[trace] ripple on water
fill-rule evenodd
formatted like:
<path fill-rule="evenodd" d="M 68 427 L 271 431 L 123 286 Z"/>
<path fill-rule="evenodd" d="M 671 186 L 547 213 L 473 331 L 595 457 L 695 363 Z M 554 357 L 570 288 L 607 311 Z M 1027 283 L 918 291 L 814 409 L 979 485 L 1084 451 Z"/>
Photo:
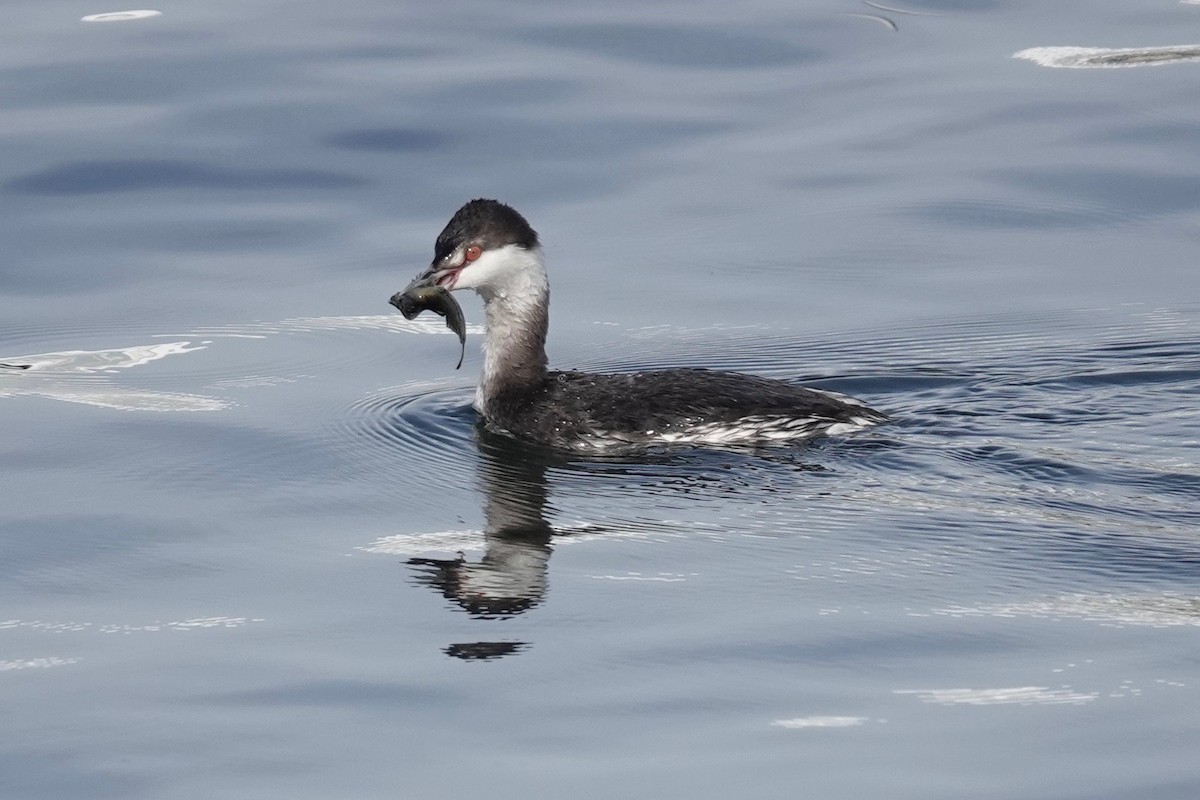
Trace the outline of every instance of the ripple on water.
<path fill-rule="evenodd" d="M 335 426 L 358 458 L 392 472 L 399 468 L 415 477 L 425 475 L 435 480 L 461 472 L 464 462 L 472 460 L 475 453 L 472 437 L 476 414 L 471 406 L 474 391 L 465 388 L 447 389 L 440 383 L 427 384 L 409 384 L 380 391 L 353 404 Z M 396 463 L 401 456 L 403 464 Z"/>
<path fill-rule="evenodd" d="M 1200 392 L 1200 323 L 1194 310 L 1096 311 L 939 321 L 883 334 L 840 335 L 800 341 L 768 332 L 736 331 L 723 346 L 717 366 L 760 365 L 777 376 L 825 371 L 825 376 L 804 382 L 856 395 L 894 416 L 892 423 L 863 435 L 814 443 L 809 459 L 859 484 L 804 511 L 804 520 L 819 530 L 835 515 L 860 509 L 892 510 L 892 525 L 918 534 L 937 547 L 936 537 L 1001 537 L 1005 548 L 1053 554 L 1057 567 L 1140 580 L 1183 573 L 1197 560 L 1193 534 L 1200 515 L 1192 506 L 1200 488 L 1200 470 L 1188 445 L 1200 440 L 1200 416 L 1193 400 Z M 706 362 L 703 333 L 661 333 L 681 355 L 668 363 Z M 1015 571 L 1029 569 L 1020 559 L 1010 562 Z M 969 546 L 962 556 L 980 558 Z"/>
<path fill-rule="evenodd" d="M 122 322 L 105 328 L 33 326 L 0 331 L 5 354 L 0 356 L 0 397 L 32 396 L 126 411 L 217 411 L 232 407 L 231 391 L 287 384 L 318 375 L 326 378 L 339 372 L 393 367 L 392 358 L 386 351 L 359 346 L 381 333 L 449 334 L 442 324 L 428 318 L 408 321 L 395 314 L 336 317 L 297 318 L 271 322 L 205 327 L 172 334 Z M 73 347 L 77 342 L 140 339 L 145 343 L 86 350 Z M 135 369 L 168 359 L 169 367 L 186 354 L 188 369 Z M 300 347 L 259 343 L 281 337 L 299 341 Z M 179 390 L 182 380 L 202 392 Z M 65 347 L 29 353 L 27 347 Z M 469 326 L 470 333 L 481 333 L 479 326 Z"/>
<path fill-rule="evenodd" d="M 204 349 L 205 345 L 188 341 L 177 341 L 99 350 L 75 350 L 14 356 L 5 359 L 3 367 L 9 378 L 0 382 L 0 397 L 31 396 L 128 411 L 215 411 L 227 408 L 229 404 L 223 399 L 189 393 L 139 390 L 118 385 L 112 377 L 122 371 L 173 356 Z"/>
<path fill-rule="evenodd" d="M 480 427 L 470 404 L 470 390 L 406 386 L 378 393 L 352 406 L 341 424 L 348 445 L 389 477 L 377 486 L 394 504 L 397 492 L 414 492 L 426 499 L 428 484 L 436 484 L 442 497 L 454 491 L 483 494 L 484 526 L 431 531 L 427 528 L 383 535 L 361 549 L 368 552 L 414 556 L 432 551 L 451 552 L 483 549 L 498 526 L 553 531 L 559 544 L 618 538 L 664 541 L 685 536 L 724 539 L 744 534 L 756 524 L 743 516 L 736 534 L 722 517 L 740 516 L 737 505 L 749 503 L 761 510 L 825 469 L 808 461 L 804 448 L 759 450 L 668 448 L 609 457 L 587 457 L 526 445 Z"/>
<path fill-rule="evenodd" d="M 270 436 L 250 427 L 234 434 L 247 445 L 222 451 L 249 482 L 279 477 L 278 458 L 309 459 L 317 476 L 340 472 L 335 462 L 364 468 L 355 490 L 395 504 L 397 491 L 421 497 L 431 483 L 466 498 L 499 484 L 541 501 L 541 513 L 569 535 L 781 537 L 844 529 L 863 514 L 888 515 L 890 524 L 939 549 L 952 537 L 1006 535 L 1027 548 L 1032 541 L 1073 568 L 1142 578 L 1190 564 L 1200 478 L 1193 445 L 1200 440 L 1200 316 L 1193 310 L 1097 310 L 943 320 L 896 329 L 799 337 L 763 326 L 686 329 L 658 327 L 629 331 L 591 349 L 580 366 L 610 370 L 696 365 L 750 371 L 851 394 L 893 415 L 892 424 L 852 437 L 760 450 L 665 449 L 610 458 L 580 458 L 517 450 L 481 434 L 470 406 L 474 375 L 454 374 L 453 383 L 406 384 L 372 393 L 335 411 L 324 435 Z M 147 343 L 85 352 L 69 346 L 72 338 L 94 341 L 95 331 L 0 331 L 6 353 L 38 352 L 0 358 L 0 395 L 23 393 L 109 403 L 110 407 L 150 408 L 150 398 L 226 407 L 230 395 L 288 381 L 395 369 L 389 348 L 365 346 L 382 335 L 401 332 L 448 334 L 440 320 L 406 321 L 392 315 L 314 318 L 199 329 L 174 335 L 123 327 L 120 335 Z M 210 394 L 180 392 L 182 379 L 212 389 Z M 279 347 L 264 340 L 298 337 L 303 347 Z M 164 368 L 178 360 L 193 369 Z M 1096 556 L 1099 545 L 1114 559 Z"/>
<path fill-rule="evenodd" d="M 427 315 L 411 321 L 394 314 L 291 318 L 278 321 L 194 328 L 189 335 L 201 337 L 215 347 L 222 342 L 227 351 L 240 342 L 245 346 L 237 348 L 236 357 L 212 364 L 205 370 L 192 373 L 210 383 L 231 386 L 230 382 L 244 381 L 251 386 L 308 378 L 318 375 L 326 379 L 333 373 L 369 370 L 395 371 L 395 356 L 385 349 L 375 349 L 361 346 L 377 339 L 381 333 L 453 336 L 440 319 Z M 277 338 L 294 340 L 304 346 L 253 346 L 255 341 Z M 468 334 L 482 334 L 482 328 L 477 325 L 467 325 Z M 448 348 L 456 357 L 458 349 Z"/>
<path fill-rule="evenodd" d="M 955 617 L 1019 617 L 1024 616 L 1047 619 L 1076 619 L 1110 625 L 1160 627 L 1200 626 L 1200 597 L 1185 595 L 1174 592 L 1155 594 L 1142 593 L 1130 594 L 1094 594 L 1074 593 L 1036 600 L 968 607 L 957 606 L 938 609 L 934 613 Z"/>
<path fill-rule="evenodd" d="M 659 327 L 637 330 L 590 353 L 585 369 L 642 369 L 660 366 L 711 366 L 785 377 L 807 374 L 803 382 L 857 396 L 894 415 L 893 423 L 860 435 L 759 451 L 669 449 L 616 457 L 548 460 L 543 478 L 553 489 L 546 511 L 590 525 L 601 519 L 616 529 L 627 523 L 646 531 L 652 518 L 674 517 L 700 535 L 725 536 L 837 528 L 863 513 L 890 513 L 893 526 L 925 535 L 936 550 L 953 536 L 1009 536 L 1015 547 L 1028 546 L 1031 536 L 1073 568 L 1134 577 L 1158 574 L 1191 552 L 1185 540 L 1199 520 L 1189 504 L 1200 487 L 1200 472 L 1188 457 L 1185 441 L 1200 439 L 1200 418 L 1187 398 L 1200 394 L 1200 326 L 1192 311 L 1093 311 L 945 320 L 895 331 L 799 338 L 760 327 L 691 330 Z M 357 413 L 369 419 L 380 462 L 394 461 L 401 450 L 422 469 L 462 476 L 464 459 L 487 460 L 471 439 L 465 388 L 453 417 L 427 400 L 409 420 L 408 402 L 384 397 L 366 401 Z M 1157 428 L 1179 441 L 1142 452 L 1131 444 Z M 803 499 L 826 491 L 818 502 Z M 830 483 L 823 475 L 850 479 Z"/>

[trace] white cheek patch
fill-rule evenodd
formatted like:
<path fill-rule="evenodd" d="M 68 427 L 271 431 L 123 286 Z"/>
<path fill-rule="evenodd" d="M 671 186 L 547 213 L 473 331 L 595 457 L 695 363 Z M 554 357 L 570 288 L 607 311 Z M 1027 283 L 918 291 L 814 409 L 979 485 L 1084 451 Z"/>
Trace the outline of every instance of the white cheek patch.
<path fill-rule="evenodd" d="M 473 261 L 464 263 L 458 276 L 456 284 L 458 288 L 480 288 L 494 282 L 497 276 L 502 273 L 502 264 L 496 263 L 498 251 L 486 251 Z"/>
<path fill-rule="evenodd" d="M 528 250 L 517 245 L 511 244 L 483 252 L 475 261 L 467 263 L 459 272 L 454 289 L 475 289 L 486 296 L 508 296 L 514 294 L 532 294 L 534 289 L 545 283 L 540 250 Z"/>

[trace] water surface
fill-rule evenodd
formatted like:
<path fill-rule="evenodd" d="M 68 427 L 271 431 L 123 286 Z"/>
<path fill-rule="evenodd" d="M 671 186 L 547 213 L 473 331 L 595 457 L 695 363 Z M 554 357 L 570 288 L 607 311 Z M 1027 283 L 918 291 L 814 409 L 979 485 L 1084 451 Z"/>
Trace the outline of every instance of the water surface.
<path fill-rule="evenodd" d="M 222 2 L 157 6 L 160 16 L 123 22 L 80 21 L 116 8 L 17 1 L 0 36 L 0 407 L 4 502 L 0 518 L 0 792 L 5 798 L 609 797 L 619 793 L 697 797 L 1190 798 L 1200 792 L 1197 629 L 1200 624 L 1200 288 L 1194 271 L 1200 191 L 1193 53 L 1200 8 L 1180 3 L 893 3 L 443 4 Z M 480 362 L 475 328 L 463 368 L 440 319 L 403 320 L 386 303 L 428 260 L 435 235 L 458 204 L 493 195 L 525 212 L 545 241 L 554 291 L 550 352 L 556 366 L 617 370 L 706 365 L 794 380 L 858 396 L 894 416 L 891 424 L 853 437 L 761 450 L 674 449 L 602 459 L 565 458 L 480 432 L 469 404 Z M 1014 55 L 1036 48 L 1092 48 L 1071 69 Z M 482 321 L 478 300 L 463 298 L 469 322 Z"/>

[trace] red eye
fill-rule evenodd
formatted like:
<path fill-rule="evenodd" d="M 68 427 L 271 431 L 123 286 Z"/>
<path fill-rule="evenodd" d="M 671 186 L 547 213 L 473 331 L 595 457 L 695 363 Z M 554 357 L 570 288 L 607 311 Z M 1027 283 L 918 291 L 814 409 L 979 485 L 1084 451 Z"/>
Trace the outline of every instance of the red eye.
<path fill-rule="evenodd" d="M 467 262 L 471 262 L 479 258 L 482 253 L 481 248 L 477 245 L 470 245 L 465 252 L 465 259 Z"/>

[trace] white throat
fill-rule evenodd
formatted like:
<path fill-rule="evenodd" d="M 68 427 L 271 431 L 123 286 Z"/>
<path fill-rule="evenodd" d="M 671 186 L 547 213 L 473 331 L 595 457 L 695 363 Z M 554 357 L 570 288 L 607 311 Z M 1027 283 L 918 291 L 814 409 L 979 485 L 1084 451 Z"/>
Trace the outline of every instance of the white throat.
<path fill-rule="evenodd" d="M 540 248 L 526 249 L 513 244 L 484 253 L 461 274 L 456 288 L 474 288 L 484 300 L 485 332 L 483 371 L 474 406 L 484 414 L 489 400 L 501 391 L 529 386 L 544 378 L 547 364 L 545 341 L 548 324 L 549 289 Z"/>

